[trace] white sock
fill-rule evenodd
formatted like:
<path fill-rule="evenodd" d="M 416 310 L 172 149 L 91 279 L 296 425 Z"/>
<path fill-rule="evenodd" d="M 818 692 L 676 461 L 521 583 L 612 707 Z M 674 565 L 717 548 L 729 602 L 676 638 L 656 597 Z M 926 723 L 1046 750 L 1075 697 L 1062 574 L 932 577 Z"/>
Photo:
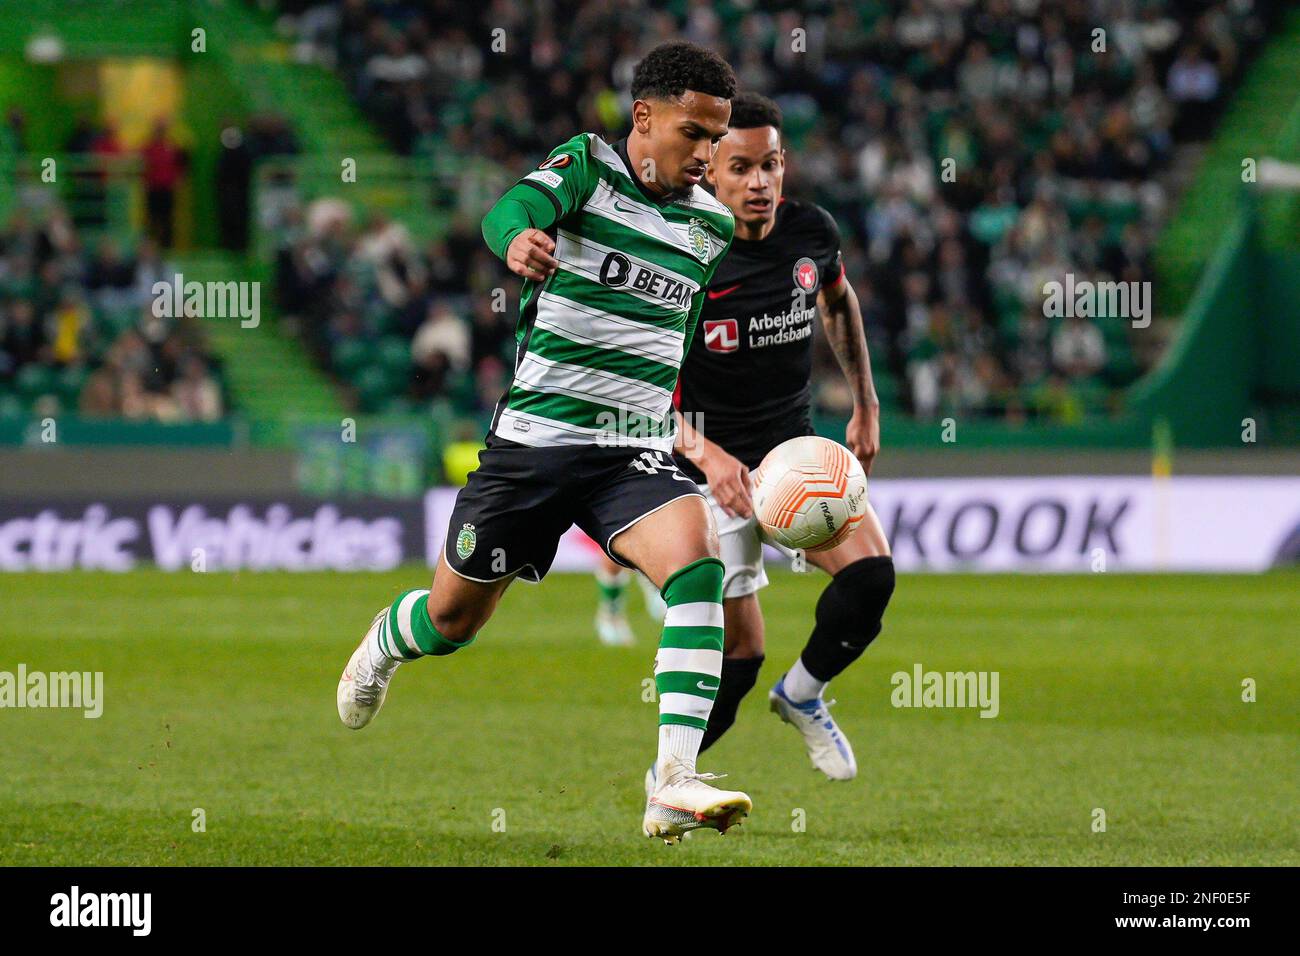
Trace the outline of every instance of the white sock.
<path fill-rule="evenodd" d="M 404 662 L 404 658 L 398 658 L 391 655 L 386 651 L 379 637 L 379 628 L 376 628 L 372 635 L 368 635 L 367 641 L 369 654 L 373 667 L 385 663 L 399 663 Z"/>
<path fill-rule="evenodd" d="M 789 669 L 783 679 L 783 689 L 786 696 L 795 703 L 803 703 L 816 699 L 822 695 L 827 685 L 810 674 L 804 666 L 800 657 Z"/>
<path fill-rule="evenodd" d="M 659 729 L 659 739 L 658 756 L 656 763 L 656 776 L 664 783 L 664 774 L 669 761 L 676 761 L 675 776 L 678 772 L 691 773 L 695 772 L 698 753 L 704 734 L 703 730 L 681 724 L 662 724 Z"/>

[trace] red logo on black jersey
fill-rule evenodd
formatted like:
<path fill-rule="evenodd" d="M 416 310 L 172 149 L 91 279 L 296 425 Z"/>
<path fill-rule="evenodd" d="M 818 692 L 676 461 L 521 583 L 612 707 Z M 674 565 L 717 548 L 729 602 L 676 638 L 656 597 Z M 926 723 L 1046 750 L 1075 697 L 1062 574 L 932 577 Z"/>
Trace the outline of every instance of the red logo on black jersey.
<path fill-rule="evenodd" d="M 555 169 L 567 167 L 572 161 L 573 156 L 563 153 L 550 158 L 538 166 L 538 169 L 544 170 L 549 169 Z"/>
<path fill-rule="evenodd" d="M 738 321 L 732 318 L 714 320 L 704 320 L 704 340 L 706 348 L 711 351 L 722 353 L 728 353 L 738 350 L 739 342 Z"/>
<path fill-rule="evenodd" d="M 793 272 L 794 280 L 798 286 L 807 292 L 811 292 L 817 287 L 819 279 L 816 264 L 809 257 L 802 257 L 796 263 Z"/>

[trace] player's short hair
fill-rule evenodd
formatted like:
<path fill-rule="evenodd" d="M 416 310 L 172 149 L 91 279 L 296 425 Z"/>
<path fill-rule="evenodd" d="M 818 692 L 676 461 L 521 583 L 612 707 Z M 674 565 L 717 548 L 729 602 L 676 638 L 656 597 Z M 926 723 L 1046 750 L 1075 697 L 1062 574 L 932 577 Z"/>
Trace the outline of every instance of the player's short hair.
<path fill-rule="evenodd" d="M 772 100 L 756 92 L 744 91 L 732 98 L 732 111 L 728 127 L 736 129 L 749 129 L 770 126 L 780 132 L 782 128 L 782 113 L 780 107 Z"/>
<path fill-rule="evenodd" d="M 736 94 L 736 78 L 729 64 L 718 53 L 687 41 L 674 41 L 660 44 L 653 49 L 636 65 L 631 86 L 631 94 L 634 99 L 657 98 L 676 98 L 689 90 L 730 100 Z"/>

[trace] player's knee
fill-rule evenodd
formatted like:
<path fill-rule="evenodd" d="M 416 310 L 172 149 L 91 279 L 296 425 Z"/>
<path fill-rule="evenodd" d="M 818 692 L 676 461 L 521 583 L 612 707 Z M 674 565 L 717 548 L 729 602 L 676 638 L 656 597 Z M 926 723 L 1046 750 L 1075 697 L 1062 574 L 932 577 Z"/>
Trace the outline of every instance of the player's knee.
<path fill-rule="evenodd" d="M 725 651 L 727 658 L 748 659 L 764 656 L 764 636 L 762 632 L 742 631 L 733 634 L 732 630 L 727 630 Z"/>
<path fill-rule="evenodd" d="M 845 642 L 856 648 L 864 648 L 880 633 L 883 615 L 895 588 L 895 571 L 891 556 L 863 558 L 843 568 L 836 574 L 819 599 L 816 610 L 817 625 L 831 633 L 842 635 Z"/>
<path fill-rule="evenodd" d="M 708 557 L 717 560 L 721 560 L 721 554 L 719 542 L 716 534 L 710 531 L 709 536 L 705 543 L 703 554 Z"/>
<path fill-rule="evenodd" d="M 715 558 L 720 558 L 720 541 L 713 512 L 703 498 L 692 496 L 685 499 L 686 506 L 696 510 L 699 520 L 692 523 L 691 530 L 679 540 L 684 547 L 695 554 Z"/>
<path fill-rule="evenodd" d="M 714 558 L 720 558 L 720 538 L 711 513 L 710 511 L 709 519 L 706 529 L 704 545 L 707 556 Z"/>

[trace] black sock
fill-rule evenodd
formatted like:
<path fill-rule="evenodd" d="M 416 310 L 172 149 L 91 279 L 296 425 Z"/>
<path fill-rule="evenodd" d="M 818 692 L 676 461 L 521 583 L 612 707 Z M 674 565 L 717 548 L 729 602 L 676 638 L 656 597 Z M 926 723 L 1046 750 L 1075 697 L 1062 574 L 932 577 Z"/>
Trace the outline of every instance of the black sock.
<path fill-rule="evenodd" d="M 833 577 L 821 596 L 816 607 L 816 625 L 801 655 L 804 666 L 811 675 L 820 681 L 829 682 L 860 656 L 881 630 L 883 614 L 893 592 L 895 581 L 894 566 L 890 556 L 864 558 L 845 567 Z"/>
<path fill-rule="evenodd" d="M 700 752 L 705 751 L 725 733 L 734 722 L 739 704 L 756 682 L 764 657 L 760 655 L 752 658 L 723 658 L 719 687 L 700 747 Z"/>

